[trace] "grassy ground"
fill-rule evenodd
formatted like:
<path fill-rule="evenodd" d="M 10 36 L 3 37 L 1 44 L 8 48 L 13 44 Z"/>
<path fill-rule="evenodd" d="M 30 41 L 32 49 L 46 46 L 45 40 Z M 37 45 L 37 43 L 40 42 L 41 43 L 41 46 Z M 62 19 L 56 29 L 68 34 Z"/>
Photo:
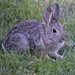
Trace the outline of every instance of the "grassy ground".
<path fill-rule="evenodd" d="M 37 60 L 35 57 L 31 57 L 30 54 L 24 52 L 23 54 L 18 54 L 13 52 L 11 53 L 7 53 L 9 52 L 2 53 L 2 51 L 0 51 L 0 75 L 75 75 L 75 49 L 70 48 L 75 41 L 75 2 L 72 0 L 50 0 L 50 2 L 52 5 L 55 1 L 56 2 L 59 4 L 60 8 L 60 17 L 61 15 L 60 20 L 61 22 L 64 26 L 65 31 L 66 35 L 66 43 L 64 47 L 62 48 L 62 52 L 65 51 L 65 54 L 63 59 L 57 60 L 55 61 L 51 58 L 48 59 L 44 57 L 40 57 L 42 56 L 40 54 L 38 58 L 37 56 Z M 46 5 L 46 4 L 45 0 L 0 0 L 0 39 L 4 38 L 4 36 L 6 32 L 7 29 L 16 22 L 20 20 L 35 19 L 39 21 L 41 21 L 41 17 L 42 13 L 43 10 Z"/>

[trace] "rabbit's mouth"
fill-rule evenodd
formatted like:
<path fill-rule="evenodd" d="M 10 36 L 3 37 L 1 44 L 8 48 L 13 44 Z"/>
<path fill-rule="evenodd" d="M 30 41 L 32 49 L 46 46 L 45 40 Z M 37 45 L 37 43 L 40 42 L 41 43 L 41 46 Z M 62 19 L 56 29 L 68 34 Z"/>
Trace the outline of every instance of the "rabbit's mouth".
<path fill-rule="evenodd" d="M 53 43 L 59 47 L 59 46 L 62 47 L 63 46 L 65 41 L 63 40 L 56 40 L 50 39 L 52 43 Z"/>
<path fill-rule="evenodd" d="M 48 51 L 49 49 L 53 50 L 57 50 L 55 49 L 59 50 L 62 46 L 63 48 L 64 42 L 64 41 L 61 42 L 56 40 L 50 39 L 50 43 L 49 41 L 46 45 L 48 47 Z"/>
<path fill-rule="evenodd" d="M 61 48 L 63 46 L 65 41 L 64 40 L 60 40 L 58 43 L 58 44 Z"/>
<path fill-rule="evenodd" d="M 58 40 L 60 39 L 56 40 L 50 39 L 50 42 L 61 43 L 65 42 L 63 41 L 65 40 Z"/>
<path fill-rule="evenodd" d="M 64 41 L 63 40 L 57 44 L 60 46 L 61 48 L 64 44 Z"/>
<path fill-rule="evenodd" d="M 59 40 L 59 44 L 60 43 L 64 42 L 64 40 Z"/>

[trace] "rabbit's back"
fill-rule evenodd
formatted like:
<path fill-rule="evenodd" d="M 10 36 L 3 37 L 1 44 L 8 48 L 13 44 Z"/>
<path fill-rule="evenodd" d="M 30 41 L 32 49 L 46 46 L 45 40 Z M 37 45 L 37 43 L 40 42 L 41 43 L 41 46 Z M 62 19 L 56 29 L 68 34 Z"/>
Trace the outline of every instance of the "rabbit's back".
<path fill-rule="evenodd" d="M 38 42 L 36 41 L 39 41 L 40 35 L 39 29 L 40 27 L 39 28 L 40 24 L 38 21 L 34 20 L 26 20 L 28 21 L 23 21 L 15 24 L 14 26 L 9 29 L 3 42 L 4 46 L 6 50 L 12 50 L 10 49 L 14 50 L 13 49 L 19 50 L 20 49 L 27 48 L 28 50 L 29 46 L 30 45 L 32 44 L 33 45 Z"/>
<path fill-rule="evenodd" d="M 28 21 L 23 21 L 15 24 L 14 26 L 9 29 L 6 35 L 7 36 L 13 34 L 19 33 L 23 33 L 27 34 L 25 33 L 30 34 L 32 32 L 33 33 L 35 29 L 36 33 L 38 30 L 39 25 L 38 27 L 39 23 L 40 24 L 38 21 L 34 20 L 26 20 Z"/>

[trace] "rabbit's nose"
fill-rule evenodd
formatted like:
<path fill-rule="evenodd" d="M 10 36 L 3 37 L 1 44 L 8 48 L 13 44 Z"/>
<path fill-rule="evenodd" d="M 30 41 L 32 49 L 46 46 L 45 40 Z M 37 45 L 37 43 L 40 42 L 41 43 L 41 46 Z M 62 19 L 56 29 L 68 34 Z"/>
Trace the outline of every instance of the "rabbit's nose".
<path fill-rule="evenodd" d="M 65 41 L 65 38 L 60 38 L 59 42 L 60 41 L 61 42 Z"/>
<path fill-rule="evenodd" d="M 60 39 L 63 41 L 65 41 L 65 35 L 63 33 L 63 37 L 61 34 Z"/>
<path fill-rule="evenodd" d="M 65 37 L 63 37 L 61 38 L 62 42 L 65 41 Z"/>
<path fill-rule="evenodd" d="M 65 41 L 65 38 L 62 38 L 63 41 Z"/>

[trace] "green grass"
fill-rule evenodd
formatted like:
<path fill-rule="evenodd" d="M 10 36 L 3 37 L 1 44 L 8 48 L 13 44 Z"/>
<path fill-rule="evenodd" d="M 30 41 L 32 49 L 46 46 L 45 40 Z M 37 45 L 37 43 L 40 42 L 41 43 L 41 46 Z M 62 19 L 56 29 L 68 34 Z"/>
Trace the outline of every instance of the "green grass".
<path fill-rule="evenodd" d="M 61 13 L 60 11 L 60 17 L 61 15 L 60 20 L 63 25 L 64 25 L 64 29 L 66 34 L 66 43 L 64 47 L 62 48 L 62 52 L 65 51 L 65 54 L 63 59 L 60 59 L 55 61 L 51 58 L 47 59 L 47 58 L 41 56 L 41 55 L 33 57 L 31 57 L 31 55 L 25 52 L 23 54 L 19 54 L 12 52 L 11 53 L 5 52 L 0 51 L 0 75 L 75 75 L 75 47 L 73 50 L 71 47 L 73 42 L 74 44 L 75 40 L 75 2 L 69 2 L 65 0 L 56 0 L 57 3 L 59 3 L 60 9 Z M 37 0 L 37 3 L 36 0 L 0 0 L 0 39 L 4 38 L 6 32 L 8 28 L 12 26 L 15 23 L 20 20 L 20 21 L 25 20 L 31 19 L 35 19 L 39 21 L 43 20 L 41 19 L 43 10 L 45 7 L 46 6 L 44 0 Z M 53 4 L 55 0 L 50 0 L 50 3 Z"/>

